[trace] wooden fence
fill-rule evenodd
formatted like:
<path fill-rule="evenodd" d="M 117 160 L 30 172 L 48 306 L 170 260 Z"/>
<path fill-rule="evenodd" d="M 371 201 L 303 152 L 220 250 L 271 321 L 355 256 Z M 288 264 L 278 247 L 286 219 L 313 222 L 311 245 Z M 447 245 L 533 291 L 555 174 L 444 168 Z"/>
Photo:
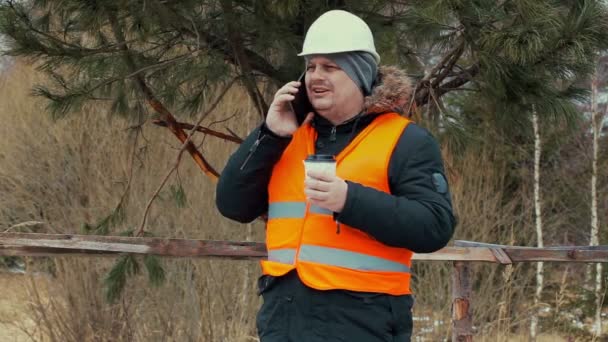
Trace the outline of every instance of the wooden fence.
<path fill-rule="evenodd" d="M 257 242 L 247 242 L 150 238 L 57 234 L 13 233 L 0 233 L 0 256 L 83 256 L 113 256 L 124 253 L 147 254 L 168 257 L 218 257 L 236 259 L 257 259 L 266 257 L 265 244 Z M 428 254 L 415 254 L 413 260 L 440 261 L 453 261 L 452 288 L 452 320 L 453 328 L 452 341 L 473 341 L 471 308 L 471 299 L 472 287 L 470 275 L 470 262 L 487 262 L 503 264 L 544 261 L 553 262 L 608 262 L 608 246 L 562 246 L 539 248 L 498 245 L 457 240 L 452 247 L 446 247 L 434 253 Z"/>

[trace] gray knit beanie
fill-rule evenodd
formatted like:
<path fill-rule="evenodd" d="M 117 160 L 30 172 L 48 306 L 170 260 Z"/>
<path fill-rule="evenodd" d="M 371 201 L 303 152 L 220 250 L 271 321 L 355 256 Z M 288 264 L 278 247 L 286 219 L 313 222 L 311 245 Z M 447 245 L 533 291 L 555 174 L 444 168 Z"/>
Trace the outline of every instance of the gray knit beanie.
<path fill-rule="evenodd" d="M 329 58 L 341 68 L 353 81 L 362 91 L 364 96 L 367 96 L 371 94 L 372 87 L 376 79 L 378 67 L 374 58 L 371 54 L 361 51 L 352 51 L 346 52 L 328 54 L 324 54 L 323 56 Z M 316 55 L 309 55 L 305 57 L 307 64 L 310 59 Z"/>

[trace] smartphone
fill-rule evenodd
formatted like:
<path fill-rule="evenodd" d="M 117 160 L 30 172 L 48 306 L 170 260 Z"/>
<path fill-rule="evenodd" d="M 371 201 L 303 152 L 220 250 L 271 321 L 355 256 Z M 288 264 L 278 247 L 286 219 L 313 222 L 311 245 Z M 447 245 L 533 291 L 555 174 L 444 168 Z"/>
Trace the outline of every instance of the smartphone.
<path fill-rule="evenodd" d="M 301 75 L 298 80 L 301 84 L 296 94 L 294 94 L 295 99 L 290 102 L 292 109 L 295 113 L 298 124 L 301 125 L 305 118 L 308 113 L 314 111 L 309 99 L 307 95 L 305 81 L 306 70 Z"/>

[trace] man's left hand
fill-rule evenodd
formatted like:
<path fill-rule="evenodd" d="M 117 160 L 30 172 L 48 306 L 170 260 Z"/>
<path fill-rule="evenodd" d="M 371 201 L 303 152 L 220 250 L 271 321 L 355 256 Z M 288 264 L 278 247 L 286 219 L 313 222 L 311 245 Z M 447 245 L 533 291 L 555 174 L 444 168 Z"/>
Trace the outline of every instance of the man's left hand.
<path fill-rule="evenodd" d="M 310 203 L 337 213 L 341 212 L 344 206 L 346 199 L 348 187 L 346 181 L 334 175 L 322 171 L 310 170 L 307 174 L 305 181 L 305 192 L 307 199 Z"/>

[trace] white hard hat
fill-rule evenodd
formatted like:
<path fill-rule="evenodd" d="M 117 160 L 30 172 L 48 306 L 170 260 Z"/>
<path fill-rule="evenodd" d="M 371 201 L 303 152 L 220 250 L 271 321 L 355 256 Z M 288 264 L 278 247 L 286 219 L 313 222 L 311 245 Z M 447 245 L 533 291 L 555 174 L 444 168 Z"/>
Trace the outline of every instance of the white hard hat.
<path fill-rule="evenodd" d="M 318 54 L 327 54 L 354 51 L 364 51 L 370 53 L 375 59 L 376 63 L 380 63 L 380 57 L 376 51 L 371 30 L 363 20 L 354 14 L 341 10 L 332 10 L 323 14 L 315 21 L 312 24 L 308 30 L 303 45 L 302 51 L 298 56 Z"/>

